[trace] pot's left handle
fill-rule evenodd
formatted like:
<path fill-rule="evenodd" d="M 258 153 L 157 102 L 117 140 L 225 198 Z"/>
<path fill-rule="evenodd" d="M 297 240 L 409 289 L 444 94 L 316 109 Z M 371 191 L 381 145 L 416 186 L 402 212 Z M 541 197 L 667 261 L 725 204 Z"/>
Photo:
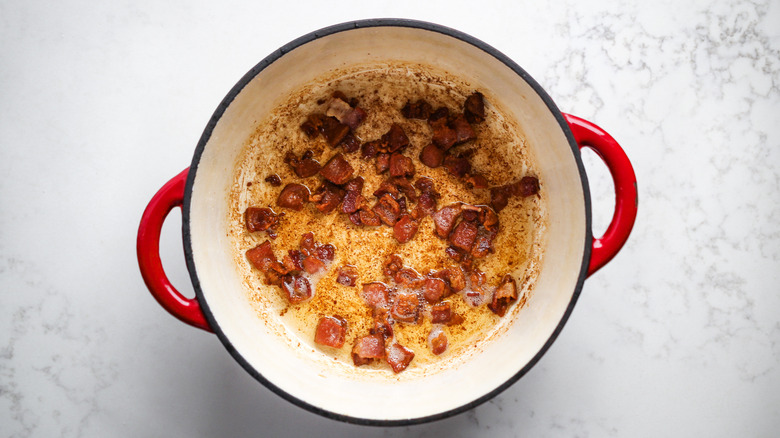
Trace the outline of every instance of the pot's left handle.
<path fill-rule="evenodd" d="M 145 283 L 153 296 L 164 309 L 183 322 L 210 332 L 212 331 L 196 298 L 187 298 L 175 289 L 164 272 L 159 253 L 159 242 L 163 224 L 169 213 L 176 207 L 181 207 L 183 203 L 185 184 L 189 169 L 186 169 L 166 183 L 152 198 L 144 212 L 139 227 L 137 239 L 137 254 L 140 270 Z"/>

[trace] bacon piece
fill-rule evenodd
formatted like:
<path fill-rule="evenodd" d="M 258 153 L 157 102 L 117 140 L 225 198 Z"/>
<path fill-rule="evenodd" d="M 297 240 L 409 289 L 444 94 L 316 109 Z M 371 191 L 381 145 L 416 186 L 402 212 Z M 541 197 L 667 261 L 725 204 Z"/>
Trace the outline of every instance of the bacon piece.
<path fill-rule="evenodd" d="M 386 356 L 386 360 L 396 374 L 406 369 L 415 356 L 414 352 L 408 348 L 396 343 L 395 343 L 387 347 Z"/>
<path fill-rule="evenodd" d="M 399 284 L 404 286 L 415 285 L 420 277 L 420 275 L 417 271 L 412 268 L 405 267 L 398 270 L 398 271 L 393 274 L 393 278 L 395 282 Z"/>
<path fill-rule="evenodd" d="M 480 92 L 476 92 L 467 97 L 464 106 L 464 113 L 466 120 L 470 123 L 475 124 L 483 122 L 485 118 L 485 113 L 483 96 Z"/>
<path fill-rule="evenodd" d="M 375 164 L 376 171 L 378 174 L 382 174 L 390 169 L 391 161 L 391 155 L 387 153 L 379 153 L 377 156 L 377 160 Z"/>
<path fill-rule="evenodd" d="M 495 237 L 497 233 L 480 228 L 478 231 L 474 244 L 470 252 L 470 255 L 475 258 L 481 258 L 486 256 L 493 251 L 492 242 Z"/>
<path fill-rule="evenodd" d="M 342 140 L 339 144 L 343 149 L 347 153 L 351 153 L 356 151 L 361 147 L 360 140 L 350 131 Z"/>
<path fill-rule="evenodd" d="M 254 267 L 264 273 L 268 271 L 272 262 L 278 262 L 273 252 L 270 241 L 266 240 L 261 244 L 251 249 L 246 252 L 246 257 Z"/>
<path fill-rule="evenodd" d="M 448 126 L 446 118 L 442 118 L 431 122 L 429 118 L 429 123 L 433 131 L 432 142 L 439 148 L 444 151 L 448 150 L 453 146 L 454 146 L 458 138 L 455 130 Z"/>
<path fill-rule="evenodd" d="M 452 319 L 453 313 L 451 307 L 451 303 L 447 301 L 445 301 L 438 303 L 434 304 L 431 309 L 431 322 L 434 324 L 445 324 L 449 323 Z"/>
<path fill-rule="evenodd" d="M 402 115 L 406 118 L 411 119 L 428 119 L 433 111 L 432 106 L 426 101 L 421 99 L 413 103 L 411 101 L 407 102 L 405 106 L 401 110 Z"/>
<path fill-rule="evenodd" d="M 277 187 L 281 185 L 281 181 L 280 177 L 276 174 L 273 174 L 266 177 L 264 181 L 269 183 L 272 187 Z"/>
<path fill-rule="evenodd" d="M 302 234 L 301 239 L 299 242 L 299 247 L 301 251 L 304 255 L 308 257 L 313 255 L 316 248 L 314 237 L 314 235 L 311 231 L 306 233 Z"/>
<path fill-rule="evenodd" d="M 354 191 L 347 191 L 342 201 L 341 208 L 341 212 L 348 214 L 356 213 L 365 202 L 361 192 L 352 190 Z"/>
<path fill-rule="evenodd" d="M 386 149 L 386 143 L 380 139 L 364 143 L 361 147 L 361 157 L 364 159 L 369 159 L 377 156 L 381 148 L 382 149 Z"/>
<path fill-rule="evenodd" d="M 332 261 L 334 259 L 335 251 L 335 246 L 329 244 L 318 245 L 315 251 L 315 254 L 318 259 L 324 262 Z"/>
<path fill-rule="evenodd" d="M 411 177 L 414 175 L 415 171 L 414 165 L 412 159 L 396 152 L 389 157 L 389 167 L 390 175 L 394 177 Z"/>
<path fill-rule="evenodd" d="M 373 211 L 361 209 L 359 212 L 359 217 L 362 225 L 371 226 L 378 226 L 382 223 L 379 217 Z"/>
<path fill-rule="evenodd" d="M 324 115 L 322 114 L 312 114 L 308 116 L 306 121 L 304 121 L 300 127 L 309 138 L 314 138 L 321 133 L 323 123 Z"/>
<path fill-rule="evenodd" d="M 353 130 L 357 128 L 361 124 L 365 121 L 367 115 L 366 111 L 359 107 L 354 107 L 351 111 L 347 113 L 341 121 L 343 123 L 349 126 Z"/>
<path fill-rule="evenodd" d="M 381 196 L 371 210 L 379 217 L 379 219 L 388 226 L 394 226 L 398 219 L 401 209 L 397 201 L 389 194 L 385 194 Z"/>
<path fill-rule="evenodd" d="M 288 300 L 291 304 L 297 304 L 307 300 L 312 296 L 310 282 L 305 277 L 298 275 L 287 275 L 283 277 L 282 289 L 285 293 Z"/>
<path fill-rule="evenodd" d="M 436 233 L 440 238 L 447 238 L 449 235 L 461 211 L 461 207 L 460 204 L 450 204 L 433 213 L 432 217 L 434 222 Z"/>
<path fill-rule="evenodd" d="M 397 321 L 409 323 L 417 323 L 420 315 L 420 303 L 417 293 L 402 291 L 395 294 L 391 311 L 391 316 Z"/>
<path fill-rule="evenodd" d="M 339 348 L 343 347 L 345 341 L 347 326 L 347 321 L 343 318 L 339 316 L 326 316 L 321 317 L 316 328 L 314 341 L 318 344 L 335 348 Z"/>
<path fill-rule="evenodd" d="M 350 127 L 348 125 L 340 123 L 335 117 L 322 117 L 322 124 L 320 131 L 328 144 L 332 147 L 334 147 L 338 145 L 350 131 Z"/>
<path fill-rule="evenodd" d="M 315 274 L 325 268 L 325 264 L 320 260 L 314 257 L 306 257 L 303 261 L 303 266 L 305 271 L 310 274 Z"/>
<path fill-rule="evenodd" d="M 427 166 L 431 168 L 436 168 L 442 165 L 445 156 L 445 152 L 434 144 L 432 143 L 424 147 L 421 152 L 419 158 L 422 163 Z"/>
<path fill-rule="evenodd" d="M 393 237 L 400 243 L 407 243 L 416 233 L 419 227 L 419 222 L 411 218 L 409 214 L 403 214 L 393 226 Z"/>
<path fill-rule="evenodd" d="M 466 287 L 466 279 L 463 270 L 459 267 L 456 266 L 447 268 L 447 278 L 453 291 L 458 292 L 462 290 Z"/>
<path fill-rule="evenodd" d="M 476 133 L 463 115 L 459 114 L 449 118 L 448 125 L 455 133 L 455 144 L 461 144 L 476 138 Z"/>
<path fill-rule="evenodd" d="M 393 337 L 393 332 L 392 323 L 389 318 L 387 312 L 383 311 L 377 313 L 374 318 L 374 327 L 368 331 L 373 335 L 378 334 L 382 336 L 386 340 Z"/>
<path fill-rule="evenodd" d="M 352 350 L 352 356 L 354 364 L 357 366 L 365 365 L 371 362 L 375 359 L 380 359 L 385 357 L 385 346 L 384 337 L 380 334 L 371 334 L 357 339 Z"/>
<path fill-rule="evenodd" d="M 505 275 L 497 289 L 495 290 L 492 301 L 488 306 L 494 313 L 501 317 L 505 315 L 506 311 L 511 303 L 518 299 L 518 294 L 515 280 L 509 275 Z"/>
<path fill-rule="evenodd" d="M 362 296 L 368 306 L 372 308 L 386 308 L 390 302 L 389 289 L 384 283 L 378 282 L 373 282 L 362 285 Z"/>
<path fill-rule="evenodd" d="M 288 250 L 288 255 L 284 257 L 283 264 L 287 267 L 289 271 L 298 270 L 298 271 L 303 270 L 303 260 L 304 256 L 302 252 L 298 250 Z"/>
<path fill-rule="evenodd" d="M 248 207 L 245 211 L 244 217 L 247 230 L 250 232 L 264 231 L 275 228 L 279 223 L 279 218 L 273 210 L 269 208 Z"/>
<path fill-rule="evenodd" d="M 431 350 L 433 354 L 438 355 L 443 354 L 446 350 L 448 345 L 448 341 L 445 332 L 438 327 L 434 327 L 431 331 L 428 338 L 430 345 Z"/>
<path fill-rule="evenodd" d="M 430 303 L 435 303 L 450 293 L 450 288 L 444 280 L 437 278 L 427 278 L 424 283 L 423 290 L 423 297 Z"/>
<path fill-rule="evenodd" d="M 465 220 L 461 220 L 449 236 L 449 240 L 454 247 L 469 252 L 474 244 L 478 229 L 477 225 L 473 222 Z"/>
<path fill-rule="evenodd" d="M 312 158 L 314 153 L 310 150 L 306 150 L 299 160 L 292 152 L 288 152 L 285 156 L 284 161 L 291 166 L 296 175 L 301 178 L 307 178 L 317 174 L 321 167 L 320 163 Z"/>
<path fill-rule="evenodd" d="M 383 272 L 385 276 L 392 277 L 403 268 L 403 262 L 401 258 L 395 254 L 391 254 L 383 263 Z"/>
<path fill-rule="evenodd" d="M 303 185 L 295 183 L 289 183 L 281 191 L 277 199 L 277 205 L 284 208 L 288 208 L 296 211 L 300 211 L 308 200 L 310 195 L 309 189 Z"/>
<path fill-rule="evenodd" d="M 514 184 L 514 194 L 519 196 L 526 197 L 537 194 L 540 188 L 538 178 L 531 176 L 524 176 L 519 182 Z"/>
<path fill-rule="evenodd" d="M 339 204 L 345 196 L 345 191 L 339 187 L 327 181 L 324 181 L 309 198 L 310 202 L 314 203 L 317 209 L 324 214 L 328 214 L 337 208 Z"/>
<path fill-rule="evenodd" d="M 441 107 L 433 111 L 428 119 L 429 124 L 438 122 L 442 120 L 446 121 L 446 120 L 449 115 L 449 109 L 445 107 Z"/>
<path fill-rule="evenodd" d="M 444 158 L 443 165 L 449 172 L 451 174 L 456 177 L 461 178 L 465 177 L 471 170 L 471 164 L 466 157 L 459 157 L 451 155 L 448 155 Z"/>
<path fill-rule="evenodd" d="M 479 174 L 470 174 L 465 177 L 465 181 L 473 188 L 483 189 L 484 188 L 488 188 L 489 184 L 487 180 L 483 175 Z"/>
<path fill-rule="evenodd" d="M 320 171 L 320 174 L 329 181 L 337 185 L 341 185 L 349 181 L 354 171 L 354 170 L 347 160 L 345 159 L 341 153 L 338 153 L 332 157 Z"/>
<path fill-rule="evenodd" d="M 350 287 L 354 287 L 356 283 L 358 276 L 358 272 L 356 267 L 350 265 L 346 265 L 339 268 L 336 281 L 340 284 L 346 286 Z"/>
<path fill-rule="evenodd" d="M 387 133 L 382 137 L 386 137 L 387 141 L 387 152 L 391 153 L 405 149 L 409 144 L 409 140 L 403 129 L 399 124 L 393 123 Z"/>
<path fill-rule="evenodd" d="M 459 250 L 456 248 L 452 246 L 448 246 L 445 250 L 445 254 L 454 260 L 458 262 L 462 261 L 463 257 L 463 253 Z"/>
<path fill-rule="evenodd" d="M 508 204 L 509 199 L 512 194 L 512 190 L 510 186 L 506 185 L 491 188 L 490 191 L 491 199 L 490 203 L 495 212 L 499 212 L 505 208 Z"/>

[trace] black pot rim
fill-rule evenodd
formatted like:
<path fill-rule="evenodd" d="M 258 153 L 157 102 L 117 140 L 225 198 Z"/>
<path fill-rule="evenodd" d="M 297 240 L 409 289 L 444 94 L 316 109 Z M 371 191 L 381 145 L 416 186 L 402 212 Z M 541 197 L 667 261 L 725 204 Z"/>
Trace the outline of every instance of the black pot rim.
<path fill-rule="evenodd" d="M 182 214 L 182 228 L 185 258 L 196 296 L 210 326 L 233 358 L 252 376 L 277 395 L 299 407 L 328 418 L 354 424 L 374 426 L 405 426 L 425 423 L 447 418 L 469 410 L 491 399 L 515 383 L 537 363 L 559 335 L 570 315 L 582 290 L 591 254 L 591 205 L 587 179 L 577 144 L 561 112 L 540 85 L 524 70 L 505 55 L 491 46 L 471 36 L 457 30 L 433 23 L 407 19 L 381 18 L 346 22 L 321 29 L 302 36 L 281 47 L 262 60 L 241 78 L 220 103 L 208 123 L 196 147 L 186 183 Z M 566 310 L 556 328 L 536 355 L 506 382 L 484 395 L 462 406 L 435 415 L 395 420 L 383 420 L 354 417 L 332 412 L 310 404 L 288 393 L 275 385 L 254 369 L 236 349 L 221 329 L 219 323 L 211 312 L 200 285 L 192 252 L 190 222 L 190 211 L 192 196 L 192 189 L 200 160 L 206 146 L 217 123 L 233 100 L 250 81 L 269 65 L 297 47 L 325 36 L 354 29 L 372 27 L 407 27 L 436 32 L 453 37 L 476 47 L 493 56 L 515 72 L 533 88 L 554 116 L 567 138 L 579 170 L 585 204 L 586 224 L 583 258 L 576 286 Z"/>

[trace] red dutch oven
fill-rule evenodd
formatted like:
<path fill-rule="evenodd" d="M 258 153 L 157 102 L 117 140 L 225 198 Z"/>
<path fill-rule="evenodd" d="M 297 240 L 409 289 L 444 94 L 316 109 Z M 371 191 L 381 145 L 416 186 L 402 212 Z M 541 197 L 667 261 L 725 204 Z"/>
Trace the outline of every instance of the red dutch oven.
<path fill-rule="evenodd" d="M 360 424 L 381 425 L 414 424 L 443 418 L 468 410 L 498 394 L 523 376 L 541 357 L 559 334 L 578 299 L 584 280 L 612 259 L 627 240 L 637 215 L 636 178 L 630 162 L 618 143 L 606 132 L 588 121 L 560 112 L 546 92 L 526 72 L 496 49 L 459 31 L 426 22 L 392 19 L 379 19 L 346 23 L 319 30 L 292 41 L 261 61 L 240 80 L 219 105 L 199 141 L 190 167 L 166 183 L 155 195 L 144 212 L 138 232 L 137 249 L 140 270 L 150 292 L 166 310 L 185 323 L 215 333 L 231 355 L 262 384 L 294 404 L 327 417 Z M 248 302 L 245 286 L 236 269 L 227 232 L 228 196 L 232 183 L 234 163 L 257 124 L 285 94 L 327 71 L 355 64 L 397 61 L 431 65 L 455 73 L 479 90 L 489 90 L 516 119 L 534 155 L 547 197 L 549 221 L 543 260 L 532 297 L 515 313 L 502 334 L 452 367 L 422 374 L 364 373 L 357 368 L 352 372 L 338 371 L 316 351 L 291 342 L 279 328 L 258 317 Z M 606 233 L 597 239 L 592 237 L 589 191 L 580 153 L 581 147 L 589 147 L 602 158 L 613 178 L 616 194 L 615 212 Z M 185 259 L 197 297 L 185 298 L 171 284 L 163 270 L 159 254 L 159 237 L 165 218 L 174 207 L 183 207 L 183 238 Z"/>

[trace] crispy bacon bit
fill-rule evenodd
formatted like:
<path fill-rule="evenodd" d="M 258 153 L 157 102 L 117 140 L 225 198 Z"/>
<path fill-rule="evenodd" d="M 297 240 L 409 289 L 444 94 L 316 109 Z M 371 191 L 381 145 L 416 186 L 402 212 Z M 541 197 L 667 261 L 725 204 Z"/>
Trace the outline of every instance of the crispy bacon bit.
<path fill-rule="evenodd" d="M 446 117 L 431 122 L 429 118 L 429 123 L 433 131 L 432 142 L 441 149 L 445 151 L 449 150 L 453 146 L 454 146 L 457 140 L 457 132 L 448 126 Z"/>
<path fill-rule="evenodd" d="M 440 355 L 444 353 L 447 349 L 448 343 L 447 337 L 444 331 L 437 327 L 432 329 L 429 336 L 429 340 L 432 353 L 436 355 Z"/>
<path fill-rule="evenodd" d="M 361 209 L 359 212 L 359 217 L 362 225 L 369 226 L 378 226 L 382 223 L 380 219 L 372 210 L 365 210 Z"/>
<path fill-rule="evenodd" d="M 320 171 L 320 174 L 326 179 L 334 184 L 341 185 L 349 181 L 354 171 L 354 170 L 347 160 L 345 159 L 341 153 L 338 153 L 332 157 Z"/>
<path fill-rule="evenodd" d="M 423 148 L 420 154 L 419 158 L 422 163 L 427 166 L 431 168 L 436 168 L 442 165 L 445 156 L 445 152 L 434 144 L 432 143 Z"/>
<path fill-rule="evenodd" d="M 387 347 L 386 356 L 386 360 L 391 367 L 394 373 L 399 373 L 407 368 L 410 363 L 413 359 L 415 355 L 413 351 L 399 344 L 395 343 Z"/>
<path fill-rule="evenodd" d="M 312 294 L 310 284 L 307 278 L 299 275 L 285 275 L 283 281 L 282 288 L 285 293 L 288 300 L 291 304 L 298 304 L 310 298 Z"/>
<path fill-rule="evenodd" d="M 362 205 L 366 202 L 363 197 L 359 191 L 351 190 L 353 191 L 347 191 L 342 201 L 341 208 L 341 212 L 346 214 L 350 214 L 354 213 L 359 210 Z"/>
<path fill-rule="evenodd" d="M 314 341 L 318 344 L 335 348 L 339 348 L 343 347 L 345 340 L 347 327 L 347 323 L 345 319 L 339 316 L 325 316 L 320 319 L 316 328 Z"/>
<path fill-rule="evenodd" d="M 400 217 L 393 227 L 393 235 L 399 243 L 407 243 L 416 233 L 419 227 L 419 222 L 413 219 L 407 214 Z"/>
<path fill-rule="evenodd" d="M 459 267 L 456 266 L 447 268 L 447 278 L 453 291 L 458 292 L 462 290 L 466 287 L 466 279 L 463 270 Z"/>
<path fill-rule="evenodd" d="M 354 107 L 351 111 L 346 114 L 344 118 L 341 122 L 349 126 L 353 130 L 357 128 L 367 118 L 367 114 L 362 108 L 358 107 Z"/>
<path fill-rule="evenodd" d="M 430 303 L 435 303 L 441 299 L 449 294 L 449 287 L 445 281 L 441 279 L 437 278 L 427 278 L 424 283 L 423 294 L 424 298 Z"/>
<path fill-rule="evenodd" d="M 456 248 L 452 246 L 448 246 L 445 250 L 445 254 L 454 260 L 458 262 L 461 262 L 463 258 L 463 253 L 459 250 Z"/>
<path fill-rule="evenodd" d="M 314 257 L 310 256 L 303 259 L 303 266 L 305 271 L 310 274 L 315 274 L 325 268 L 325 264 L 320 260 Z"/>
<path fill-rule="evenodd" d="M 507 309 L 511 303 L 518 299 L 518 295 L 515 280 L 509 275 L 505 275 L 497 289 L 495 290 L 492 301 L 488 306 L 494 313 L 501 317 L 505 315 Z"/>
<path fill-rule="evenodd" d="M 346 194 L 341 188 L 327 181 L 324 181 L 313 194 L 309 196 L 309 201 L 315 204 L 315 207 L 324 214 L 327 214 L 336 209 Z"/>
<path fill-rule="evenodd" d="M 450 204 L 433 213 L 432 217 L 434 222 L 437 236 L 441 238 L 447 238 L 449 235 L 461 211 L 461 207 L 460 204 Z"/>
<path fill-rule="evenodd" d="M 387 153 L 378 153 L 375 165 L 377 174 L 382 174 L 390 169 L 391 161 L 391 155 Z"/>
<path fill-rule="evenodd" d="M 340 284 L 346 286 L 350 287 L 354 287 L 356 283 L 358 276 L 358 272 L 356 267 L 350 265 L 346 265 L 339 268 L 336 281 Z"/>
<path fill-rule="evenodd" d="M 452 175 L 456 177 L 461 178 L 465 177 L 471 170 L 471 164 L 466 157 L 459 157 L 451 155 L 448 155 L 444 158 L 443 165 Z"/>
<path fill-rule="evenodd" d="M 317 246 L 315 253 L 317 258 L 324 262 L 328 262 L 333 260 L 335 255 L 335 247 L 330 244 L 325 244 Z"/>
<path fill-rule="evenodd" d="M 433 111 L 432 106 L 424 100 L 421 99 L 413 103 L 409 101 L 401 110 L 402 115 L 406 118 L 411 119 L 428 119 Z"/>
<path fill-rule="evenodd" d="M 323 124 L 323 120 L 325 116 L 321 114 L 310 114 L 307 119 L 300 127 L 309 138 L 314 138 L 321 133 L 321 131 Z"/>
<path fill-rule="evenodd" d="M 388 226 L 394 226 L 398 219 L 398 217 L 401 211 L 399 204 L 390 194 L 385 194 L 381 196 L 371 210 L 379 217 L 379 219 Z"/>
<path fill-rule="evenodd" d="M 247 230 L 250 232 L 264 231 L 275 228 L 279 223 L 279 217 L 272 209 L 268 208 L 248 207 L 245 211 L 244 217 Z"/>
<path fill-rule="evenodd" d="M 489 231 L 485 229 L 479 229 L 478 233 L 473 246 L 470 252 L 471 256 L 475 258 L 481 258 L 486 256 L 492 252 L 492 242 L 498 232 Z"/>
<path fill-rule="evenodd" d="M 340 121 L 338 122 L 344 123 L 344 119 L 347 113 L 352 112 L 352 108 L 346 100 L 334 94 L 334 97 L 330 99 L 326 112 L 327 117 L 328 116 L 334 117 Z"/>
<path fill-rule="evenodd" d="M 476 92 L 467 97 L 464 106 L 464 114 L 468 123 L 477 124 L 483 122 L 485 118 L 485 113 L 483 96 L 480 92 Z"/>
<path fill-rule="evenodd" d="M 314 153 L 310 150 L 307 150 L 299 160 L 294 153 L 288 152 L 285 156 L 284 161 L 291 166 L 296 175 L 301 178 L 307 178 L 317 174 L 321 167 L 320 163 L 312 158 Z"/>
<path fill-rule="evenodd" d="M 537 194 L 540 188 L 538 178 L 531 176 L 525 176 L 519 181 L 501 186 L 494 187 L 490 189 L 491 199 L 491 205 L 496 212 L 499 212 L 507 206 L 509 198 L 513 196 L 520 196 L 525 197 Z"/>
<path fill-rule="evenodd" d="M 517 187 L 514 194 L 524 197 L 527 197 L 538 193 L 540 188 L 538 178 L 531 176 L 525 176 L 517 183 Z"/>
<path fill-rule="evenodd" d="M 415 172 L 414 164 L 411 158 L 405 156 L 400 153 L 393 153 L 389 158 L 389 167 L 390 175 L 394 177 L 412 177 Z"/>
<path fill-rule="evenodd" d="M 247 258 L 254 267 L 264 273 L 268 271 L 272 262 L 278 262 L 273 252 L 270 241 L 266 240 L 261 244 L 247 251 L 246 254 Z"/>
<path fill-rule="evenodd" d="M 288 208 L 296 211 L 300 211 L 308 200 L 310 195 L 309 189 L 303 185 L 295 183 L 289 183 L 281 191 L 277 199 L 277 205 L 284 208 Z"/>
<path fill-rule="evenodd" d="M 420 315 L 420 303 L 417 293 L 402 291 L 395 294 L 391 311 L 391 315 L 395 320 L 408 323 L 417 323 Z"/>
<path fill-rule="evenodd" d="M 361 147 L 361 157 L 364 159 L 369 159 L 377 156 L 378 152 L 379 154 L 380 147 L 384 147 L 382 140 L 374 140 L 376 141 L 365 142 Z"/>
<path fill-rule="evenodd" d="M 450 119 L 448 125 L 455 133 L 456 141 L 455 139 L 455 144 L 460 144 L 472 140 L 476 138 L 476 133 L 463 115 L 458 114 Z"/>
<path fill-rule="evenodd" d="M 296 270 L 303 270 L 303 259 L 304 257 L 302 252 L 298 250 L 289 250 L 287 256 L 285 256 L 284 260 L 289 260 L 289 267 L 287 262 L 284 262 L 285 266 L 291 271 Z"/>
<path fill-rule="evenodd" d="M 338 145 L 350 131 L 350 127 L 348 125 L 340 123 L 335 117 L 322 117 L 322 124 L 320 131 L 324 137 L 329 146 L 334 147 Z"/>
<path fill-rule="evenodd" d="M 399 124 L 393 123 L 390 128 L 390 129 L 383 137 L 387 137 L 387 152 L 391 152 L 390 153 L 403 150 L 409 145 L 409 140 L 403 129 Z"/>
<path fill-rule="evenodd" d="M 314 239 L 314 234 L 311 232 L 307 232 L 302 235 L 299 243 L 299 247 L 303 254 L 308 257 L 313 255 L 316 248 L 316 245 Z"/>
<path fill-rule="evenodd" d="M 378 282 L 363 284 L 362 291 L 362 296 L 368 306 L 372 308 L 386 308 L 388 305 L 390 300 L 388 287 L 384 283 Z"/>
<path fill-rule="evenodd" d="M 442 301 L 444 302 L 437 303 L 432 306 L 431 311 L 432 320 L 430 321 L 434 324 L 445 324 L 449 323 L 452 319 L 453 313 L 452 314 L 451 304 L 447 301 Z"/>
<path fill-rule="evenodd" d="M 468 184 L 473 188 L 483 189 L 489 187 L 489 183 L 483 175 L 479 174 L 471 174 L 466 176 L 465 180 L 467 184 Z"/>
<path fill-rule="evenodd" d="M 373 335 L 378 334 L 382 336 L 386 340 L 393 337 L 393 332 L 392 323 L 388 316 L 388 313 L 383 311 L 384 312 L 378 312 L 374 319 L 374 327 L 368 332 Z"/>
<path fill-rule="evenodd" d="M 398 271 L 393 274 L 393 278 L 396 283 L 407 286 L 410 285 L 414 285 L 420 277 L 419 273 L 415 270 L 411 268 L 405 267 L 398 270 Z"/>
<path fill-rule="evenodd" d="M 380 334 L 371 334 L 357 339 L 353 347 L 352 354 L 353 361 L 356 366 L 366 365 L 376 359 L 380 359 L 385 357 L 385 352 L 384 337 Z"/>
<path fill-rule="evenodd" d="M 510 187 L 506 185 L 502 186 L 494 187 L 490 189 L 491 199 L 491 207 L 497 212 L 499 212 L 508 205 L 508 201 L 511 195 L 512 195 L 512 191 Z"/>
<path fill-rule="evenodd" d="M 277 187 L 281 185 L 281 180 L 278 174 L 273 174 L 266 177 L 264 181 L 269 183 L 272 187 Z"/>
<path fill-rule="evenodd" d="M 360 141 L 351 131 L 341 140 L 340 145 L 346 153 L 351 153 L 357 151 L 360 147 Z"/>
<path fill-rule="evenodd" d="M 383 263 L 383 272 L 385 276 L 392 277 L 403 268 L 403 261 L 399 256 L 395 254 L 391 254 Z"/>
<path fill-rule="evenodd" d="M 449 109 L 445 107 L 440 107 L 433 112 L 428 119 L 429 124 L 444 120 L 449 116 Z"/>

